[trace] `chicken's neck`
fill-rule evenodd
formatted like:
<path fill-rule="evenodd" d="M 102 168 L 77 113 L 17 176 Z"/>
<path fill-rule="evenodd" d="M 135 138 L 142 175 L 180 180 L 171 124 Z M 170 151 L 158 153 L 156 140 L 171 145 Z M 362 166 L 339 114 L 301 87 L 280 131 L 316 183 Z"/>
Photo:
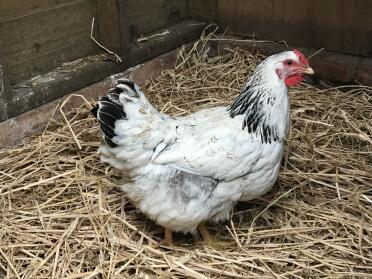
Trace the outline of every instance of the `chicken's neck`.
<path fill-rule="evenodd" d="M 228 109 L 231 117 L 233 118 L 238 115 L 245 115 L 242 125 L 242 129 L 248 128 L 247 129 L 249 133 L 254 133 L 261 139 L 263 143 L 269 143 L 283 140 L 287 134 L 290 122 L 288 90 L 283 81 L 274 76 L 268 76 L 263 73 L 265 72 L 258 69 L 248 81 L 242 92 L 235 101 Z"/>

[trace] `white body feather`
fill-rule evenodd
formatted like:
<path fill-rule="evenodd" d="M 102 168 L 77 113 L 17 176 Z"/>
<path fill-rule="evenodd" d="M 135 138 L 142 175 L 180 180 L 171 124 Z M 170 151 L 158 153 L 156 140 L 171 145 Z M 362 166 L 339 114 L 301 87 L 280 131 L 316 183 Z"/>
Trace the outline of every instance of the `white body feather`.
<path fill-rule="evenodd" d="M 264 98 L 260 111 L 264 116 L 262 121 L 271 127 L 276 134 L 269 140 L 263 140 L 262 131 L 265 126 L 260 124 L 255 131 L 248 132 L 243 123 L 246 117 L 244 113 L 232 116 L 232 109 L 221 107 L 203 110 L 184 117 L 173 118 L 157 112 L 136 85 L 135 92 L 126 85 L 117 85 L 124 93 L 119 94 L 119 103 L 124 109 L 127 118 L 116 120 L 114 129 L 115 135 L 111 138 L 116 147 L 101 146 L 102 160 L 121 170 L 133 180 L 121 186 L 128 197 L 142 212 L 159 224 L 174 231 L 193 232 L 199 223 L 206 220 L 218 221 L 227 219 L 235 203 L 240 200 L 251 200 L 267 192 L 274 184 L 278 175 L 283 151 L 283 140 L 288 130 L 290 120 L 289 113 L 289 104 L 286 85 L 274 75 L 265 74 L 271 65 L 270 58 L 263 65 L 257 82 L 267 86 L 261 93 L 259 88 L 255 86 L 253 76 L 247 83 L 245 90 L 250 86 L 251 94 L 265 94 L 265 98 L 257 95 L 256 98 Z M 237 100 L 237 110 L 240 104 Z"/>

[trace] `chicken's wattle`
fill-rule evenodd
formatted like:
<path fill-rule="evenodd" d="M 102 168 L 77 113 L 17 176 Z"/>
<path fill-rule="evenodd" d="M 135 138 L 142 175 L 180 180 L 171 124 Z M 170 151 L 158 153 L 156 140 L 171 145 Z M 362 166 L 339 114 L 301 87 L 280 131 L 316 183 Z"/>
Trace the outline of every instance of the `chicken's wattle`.
<path fill-rule="evenodd" d="M 303 80 L 303 76 L 299 75 L 293 75 L 291 76 L 290 76 L 286 78 L 285 79 L 285 84 L 288 86 L 295 86 L 299 84 Z"/>

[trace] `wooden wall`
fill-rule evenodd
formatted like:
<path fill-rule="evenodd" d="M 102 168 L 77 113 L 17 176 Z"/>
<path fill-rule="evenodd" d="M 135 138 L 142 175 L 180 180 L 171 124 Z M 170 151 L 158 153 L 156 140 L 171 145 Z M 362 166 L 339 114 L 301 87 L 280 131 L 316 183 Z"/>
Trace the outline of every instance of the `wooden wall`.
<path fill-rule="evenodd" d="M 0 47 L 6 60 L 9 81 L 11 85 L 56 68 L 66 61 L 70 61 L 83 56 L 91 54 L 98 49 L 90 39 L 90 31 L 91 21 L 96 12 L 95 5 L 95 0 L 22 0 L 0 0 Z"/>
<path fill-rule="evenodd" d="M 372 56 L 372 0 L 300 0 L 208 0 L 204 1 L 190 0 L 189 9 L 190 16 L 209 19 L 212 17 L 221 27 L 226 28 L 231 32 L 246 34 L 256 38 L 280 41 L 284 40 L 291 44 L 295 44 L 317 48 L 322 48 L 366 56 Z"/>
<path fill-rule="evenodd" d="M 101 18 L 106 21 L 119 16 L 117 0 L 0 0 L 0 47 L 6 59 L 9 81 L 13 85 L 39 74 L 44 73 L 59 66 L 64 62 L 69 61 L 92 54 L 98 51 L 97 47 L 90 39 L 91 19 L 95 17 Z M 129 18 L 129 29 L 132 36 L 138 36 L 145 35 L 159 28 L 174 24 L 187 18 L 187 0 L 122 0 L 118 2 L 126 2 L 127 14 Z M 106 36 L 103 34 L 109 34 L 104 40 L 117 40 L 121 36 L 115 30 L 120 23 L 116 19 L 111 26 L 106 26 L 111 29 L 101 27 L 100 34 L 95 36 Z M 96 19 L 96 31 L 100 22 Z M 109 8 L 102 12 L 103 7 Z M 114 36 L 109 37 L 111 32 Z M 101 17 L 102 13 L 107 15 Z M 116 42 L 109 42 L 110 45 Z"/>
<path fill-rule="evenodd" d="M 174 25 L 188 18 L 187 0 L 101 0 L 97 0 L 97 10 L 99 22 L 99 34 L 100 40 L 104 45 L 117 52 L 121 51 L 125 48 L 125 44 L 136 43 L 136 39 L 153 32 L 156 30 Z M 121 41 L 121 39 L 125 39 L 129 37 L 129 41 Z M 118 13 L 119 10 L 125 10 L 124 13 Z"/>
<path fill-rule="evenodd" d="M 145 35 L 154 31 L 160 28 L 175 24 L 187 18 L 187 0 L 133 0 L 128 2 L 128 11 L 130 27 L 130 32 L 132 37 L 140 37 L 141 35 Z"/>
<path fill-rule="evenodd" d="M 110 74 L 122 70 L 131 65 L 136 64 L 177 46 L 185 39 L 190 40 L 187 35 L 190 25 L 186 28 L 176 41 L 170 42 L 168 47 L 163 45 L 168 41 L 159 42 L 148 47 L 143 44 L 137 47 L 137 53 L 131 53 L 131 44 L 135 46 L 136 37 L 144 36 L 160 28 L 171 26 L 187 19 L 187 0 L 0 0 L 0 62 L 7 87 L 0 91 L 1 121 L 57 98 L 67 93 L 88 85 Z M 31 79 L 39 75 L 45 74 L 59 67 L 64 63 L 98 53 L 103 52 L 90 38 L 92 17 L 95 17 L 95 38 L 110 49 L 123 56 L 125 62 L 113 65 L 102 61 L 96 65 L 79 70 L 75 75 L 59 75 L 59 80 L 40 79 L 45 83 L 34 85 Z M 192 40 L 196 38 L 197 29 L 194 28 Z M 178 33 L 177 27 L 174 32 Z"/>
<path fill-rule="evenodd" d="M 4 76 L 3 67 L 1 63 L 1 59 L 0 60 L 0 109 L 1 107 L 0 114 L 0 119 L 5 117 L 5 115 L 3 115 L 6 110 L 6 105 L 5 98 L 3 98 L 5 91 L 5 83 Z M 0 57 L 1 58 L 1 55 Z"/>

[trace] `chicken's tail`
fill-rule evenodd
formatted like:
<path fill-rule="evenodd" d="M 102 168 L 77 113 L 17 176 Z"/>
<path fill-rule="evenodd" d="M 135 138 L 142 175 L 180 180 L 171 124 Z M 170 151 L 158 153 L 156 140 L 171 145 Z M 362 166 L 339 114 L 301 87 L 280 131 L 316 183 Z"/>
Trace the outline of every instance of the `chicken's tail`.
<path fill-rule="evenodd" d="M 107 145 L 113 148 L 117 146 L 117 144 L 114 138 L 117 134 L 115 128 L 118 120 L 133 120 L 135 121 L 143 118 L 142 113 L 158 114 L 154 107 L 150 104 L 143 93 L 135 83 L 128 79 L 119 79 L 114 87 L 108 92 L 107 96 L 101 97 L 97 105 L 91 110 L 92 114 L 96 117 L 99 123 L 103 138 Z"/>

